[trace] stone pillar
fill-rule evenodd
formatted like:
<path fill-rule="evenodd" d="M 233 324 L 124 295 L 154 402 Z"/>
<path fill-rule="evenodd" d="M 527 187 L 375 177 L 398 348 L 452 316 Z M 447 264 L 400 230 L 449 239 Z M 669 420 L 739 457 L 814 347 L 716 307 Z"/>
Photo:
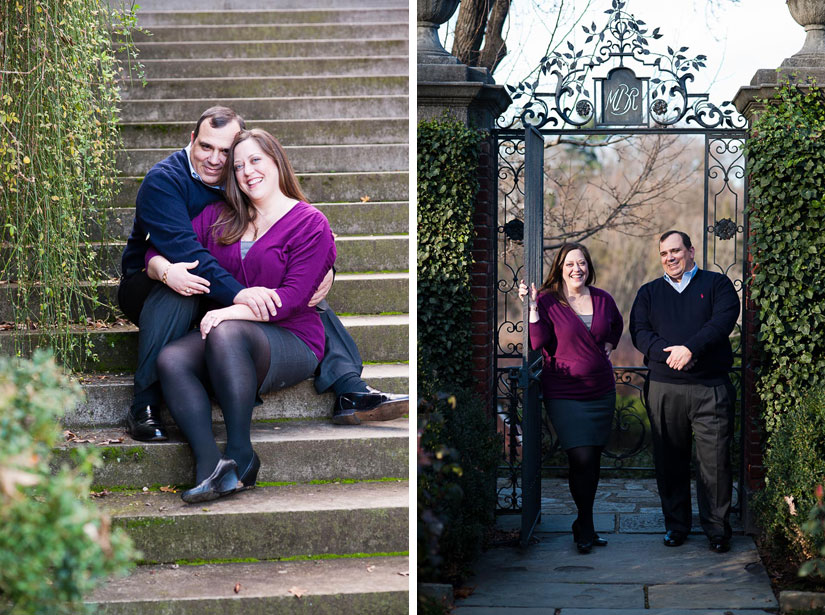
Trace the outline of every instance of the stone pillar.
<path fill-rule="evenodd" d="M 781 82 L 787 80 L 802 84 L 812 77 L 819 85 L 825 85 L 825 0 L 788 0 L 787 5 L 792 16 L 805 30 L 807 34 L 803 47 L 794 55 L 784 60 L 777 69 L 758 69 L 749 85 L 740 88 L 733 100 L 736 107 L 752 125 L 756 115 L 764 108 L 764 101 L 774 98 Z M 743 319 L 743 332 L 745 336 L 745 345 L 748 350 L 744 367 L 743 423 L 744 429 L 743 447 L 745 484 L 740 487 L 740 498 L 743 509 L 743 520 L 747 531 L 756 531 L 754 520 L 748 505 L 754 492 L 762 488 L 764 484 L 764 469 L 762 457 L 765 435 L 761 418 L 760 400 L 756 391 L 756 375 L 758 371 L 758 358 L 755 350 L 759 315 L 750 297 L 750 286 L 746 284 Z M 745 279 L 749 280 L 753 269 L 753 256 L 749 251 L 746 264 Z M 748 202 L 749 211 L 758 210 L 758 203 Z"/>
<path fill-rule="evenodd" d="M 458 0 L 418 0 L 417 115 L 419 121 L 449 116 L 479 130 L 488 130 L 494 127 L 496 118 L 512 103 L 502 85 L 496 85 L 487 69 L 466 66 L 442 48 L 437 36 L 438 26 L 448 20 L 458 6 Z M 479 396 L 488 403 L 487 412 L 492 421 L 495 411 L 493 401 L 495 382 L 494 350 L 496 286 L 496 217 L 497 205 L 496 182 L 496 145 L 489 133 L 482 143 L 478 174 L 480 186 L 474 215 L 475 235 L 473 250 L 472 290 L 474 297 L 472 316 L 473 328 L 472 336 L 474 363 L 472 376 Z"/>

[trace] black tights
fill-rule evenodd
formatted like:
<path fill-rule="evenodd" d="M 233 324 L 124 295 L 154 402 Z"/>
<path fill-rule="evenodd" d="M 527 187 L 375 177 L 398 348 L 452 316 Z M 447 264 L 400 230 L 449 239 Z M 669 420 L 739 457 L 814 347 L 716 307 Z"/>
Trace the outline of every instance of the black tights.
<path fill-rule="evenodd" d="M 600 460 L 603 447 L 595 446 L 580 446 L 566 450 L 569 464 L 569 488 L 578 511 L 578 522 L 582 537 L 586 539 L 594 533 L 593 506 L 600 475 Z"/>
<path fill-rule="evenodd" d="M 216 466 L 221 454 L 212 432 L 211 404 L 206 386 L 207 381 L 212 383 L 215 396 L 222 410 L 227 432 L 226 456 L 237 461 L 239 475 L 247 468 L 253 456 L 250 434 L 252 413 L 258 390 L 265 378 L 270 365 L 270 346 L 266 335 L 255 322 L 227 320 L 211 330 L 206 340 L 202 340 L 199 331 L 194 331 L 167 345 L 158 356 L 158 370 L 165 400 L 172 416 L 192 448 L 196 464 L 196 485 L 208 477 Z"/>

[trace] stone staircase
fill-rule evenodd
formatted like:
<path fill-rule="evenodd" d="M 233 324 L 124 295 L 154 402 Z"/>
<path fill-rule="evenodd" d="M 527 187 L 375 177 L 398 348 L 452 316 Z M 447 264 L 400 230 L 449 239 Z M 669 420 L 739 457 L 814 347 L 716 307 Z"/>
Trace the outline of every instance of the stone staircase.
<path fill-rule="evenodd" d="M 118 276 L 120 254 L 134 216 L 134 199 L 142 177 L 154 163 L 186 145 L 195 120 L 209 105 L 226 104 L 243 115 L 248 126 L 267 129 L 282 140 L 308 198 L 326 214 L 338 239 L 337 278 L 328 300 L 351 332 L 365 361 L 364 379 L 382 391 L 408 391 L 408 215 L 409 13 L 407 0 L 201 0 L 194 11 L 182 0 L 142 0 L 137 22 L 152 35 L 135 35 L 148 84 L 125 85 L 121 110 L 124 149 L 118 158 L 124 186 L 109 214 L 109 229 L 115 242 L 98 250 L 107 273 Z M 130 389 L 138 336 L 133 326 L 109 325 L 91 336 L 97 360 L 85 365 L 86 402 L 65 418 L 65 427 L 77 435 L 58 454 L 67 458 L 72 446 L 99 445 L 105 461 L 95 474 L 96 502 L 112 515 L 114 525 L 125 528 L 142 554 L 141 564 L 128 578 L 111 581 L 89 598 L 101 614 L 164 613 L 402 613 L 408 611 L 409 552 L 408 419 L 349 427 L 331 425 L 332 394 L 318 396 L 309 382 L 269 395 L 255 411 L 252 439 L 263 463 L 257 488 L 203 506 L 184 505 L 177 487 L 193 483 L 193 463 L 189 448 L 172 426 L 169 443 L 144 443 L 131 440 L 121 426 L 132 397 Z M 101 297 L 115 304 L 116 281 L 99 288 Z M 221 413 L 214 409 L 215 435 L 224 439 Z M 1 333 L 0 352 L 12 353 L 10 338 Z M 9 318 L 7 301 L 0 296 L 0 320 Z M 29 335 L 32 347 L 42 339 L 36 330 Z"/>

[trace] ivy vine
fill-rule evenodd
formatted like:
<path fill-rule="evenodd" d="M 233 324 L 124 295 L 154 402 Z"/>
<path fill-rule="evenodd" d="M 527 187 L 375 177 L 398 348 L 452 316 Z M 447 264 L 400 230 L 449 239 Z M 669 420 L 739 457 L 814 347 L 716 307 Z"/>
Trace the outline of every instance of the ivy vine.
<path fill-rule="evenodd" d="M 418 359 L 419 382 L 446 382 L 450 389 L 468 384 L 472 367 L 471 322 L 471 279 L 474 199 L 478 189 L 477 171 L 479 162 L 480 133 L 456 121 L 444 119 L 418 123 L 418 148 L 417 168 L 418 188 L 417 215 L 418 237 L 417 259 Z"/>
<path fill-rule="evenodd" d="M 825 147 L 825 96 L 818 87 L 803 87 L 786 83 L 779 90 L 776 98 L 756 120 L 747 146 L 750 174 L 750 239 L 754 262 L 751 295 L 759 313 L 758 340 L 762 355 L 758 392 L 764 404 L 765 422 L 768 433 L 777 429 L 786 410 L 798 404 L 798 394 L 819 385 L 825 372 L 825 291 L 822 274 L 823 256 L 825 252 Z"/>
<path fill-rule="evenodd" d="M 19 352 L 29 331 L 37 328 L 54 349 L 59 361 L 72 368 L 91 352 L 87 337 L 84 344 L 75 332 L 84 330 L 99 302 L 97 290 L 103 277 L 97 255 L 105 246 L 105 211 L 118 191 L 116 153 L 120 146 L 118 123 L 119 82 L 124 67 L 121 59 L 135 56 L 130 34 L 136 23 L 131 10 L 112 10 L 106 0 L 10 0 L 0 3 L 0 243 L 0 301 L 12 304 L 13 322 L 7 327 L 16 332 L 16 346 Z"/>

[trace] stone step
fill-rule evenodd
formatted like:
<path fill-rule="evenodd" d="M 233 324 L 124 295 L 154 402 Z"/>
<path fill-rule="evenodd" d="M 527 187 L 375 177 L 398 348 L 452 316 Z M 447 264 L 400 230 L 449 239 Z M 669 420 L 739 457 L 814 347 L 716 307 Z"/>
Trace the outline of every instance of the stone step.
<path fill-rule="evenodd" d="M 371 423 L 355 426 L 338 426 L 330 422 L 298 421 L 271 423 L 254 423 L 251 432 L 252 446 L 262 460 L 258 480 L 262 482 L 296 482 L 358 480 L 376 480 L 386 478 L 406 478 L 408 473 L 409 426 L 407 418 Z M 132 440 L 122 428 L 76 431 L 79 438 L 93 441 L 89 444 L 66 444 L 56 452 L 56 462 L 69 461 L 71 449 L 78 446 L 102 446 L 103 464 L 94 470 L 93 482 L 95 490 L 127 487 L 139 491 L 145 486 L 194 485 L 194 459 L 188 444 L 176 428 L 169 428 L 170 442 L 150 443 Z M 226 431 L 222 424 L 212 429 L 221 448 L 226 444 Z M 121 438 L 123 443 L 110 443 Z"/>
<path fill-rule="evenodd" d="M 247 128 L 251 129 L 256 128 L 266 130 L 275 136 L 285 146 L 304 145 L 348 145 L 372 143 L 385 144 L 407 143 L 409 126 L 408 120 L 403 118 L 384 118 L 366 119 L 352 118 L 345 120 L 291 120 L 246 122 Z M 165 148 L 180 149 L 188 145 L 196 120 L 191 121 L 156 123 L 120 123 L 120 132 L 125 148 L 129 149 L 152 148 Z"/>
<path fill-rule="evenodd" d="M 408 315 L 386 316 L 349 316 L 341 318 L 355 342 L 364 361 L 380 363 L 401 363 L 409 360 Z M 89 332 L 90 351 L 97 359 L 87 358 L 80 370 L 101 372 L 134 371 L 137 352 L 137 327 L 119 323 L 108 327 L 94 329 Z M 30 356 L 35 348 L 47 346 L 49 336 L 42 329 L 25 332 L 19 339 L 20 347 L 16 348 L 11 331 L 0 331 L 0 354 L 13 355 L 19 351 L 21 356 Z M 77 335 L 81 336 L 82 332 L 78 330 Z"/>
<path fill-rule="evenodd" d="M 408 271 L 408 251 L 409 239 L 407 235 L 384 235 L 382 236 L 340 236 L 336 238 L 337 258 L 335 264 L 336 271 L 341 273 L 392 272 Z M 107 245 L 92 244 L 89 248 L 96 253 L 96 262 L 107 278 L 119 277 L 121 258 L 125 246 L 125 242 L 112 242 Z M 35 258 L 45 253 L 47 246 L 36 246 L 29 255 Z M 80 271 L 78 275 L 90 280 L 93 276 L 89 272 Z M 0 248 L 0 257 L 6 259 L 8 253 L 5 248 Z M 17 280 L 10 276 L 8 281 L 13 282 Z"/>
<path fill-rule="evenodd" d="M 208 92 L 218 98 L 296 97 L 312 97 L 378 95 L 406 95 L 409 90 L 409 79 L 406 73 L 391 75 L 367 76 L 283 76 L 194 78 L 150 78 L 144 83 L 125 84 L 121 86 L 122 100 L 160 100 L 193 98 Z"/>
<path fill-rule="evenodd" d="M 186 566 L 155 565 L 138 567 L 126 578 L 114 580 L 99 588 L 91 598 L 99 615 L 145 615 L 149 613 L 168 615 L 233 615 L 275 613 L 282 615 L 342 615 L 351 614 L 394 615 L 408 612 L 409 588 L 409 559 L 405 557 L 363 557 L 307 561 L 267 561 Z"/>
<path fill-rule="evenodd" d="M 81 382 L 87 399 L 64 415 L 62 423 L 67 429 L 76 430 L 122 426 L 126 410 L 132 405 L 133 379 L 131 375 L 105 373 L 83 375 Z M 333 392 L 318 394 L 313 385 L 313 379 L 309 379 L 292 387 L 263 395 L 263 404 L 256 407 L 253 414 L 255 421 L 271 421 L 287 419 L 304 419 L 329 420 L 335 399 Z M 363 366 L 362 378 L 371 386 L 387 393 L 405 394 L 409 392 L 409 364 L 372 364 Z M 220 424 L 224 421 L 218 406 L 213 404 L 213 423 Z M 164 408 L 160 413 L 165 423 L 172 424 L 172 420 Z"/>
<path fill-rule="evenodd" d="M 408 0 L 254 0 L 200 0 L 196 7 L 200 11 L 272 10 L 372 10 L 381 11 L 391 8 L 408 8 Z M 192 9 L 191 0 L 141 0 L 139 15 L 144 11 L 161 12 L 184 11 Z M 127 7 L 135 3 L 131 0 L 120 0 Z M 109 0 L 110 5 L 114 6 L 119 4 L 118 0 Z"/>
<path fill-rule="evenodd" d="M 409 42 L 405 36 L 374 38 L 368 40 L 339 38 L 321 40 L 317 39 L 299 39 L 280 41 L 242 41 L 142 42 L 137 44 L 138 57 L 142 60 L 171 58 L 180 59 L 294 57 L 340 57 L 374 55 L 378 56 L 395 55 L 403 55 L 409 53 Z"/>
<path fill-rule="evenodd" d="M 406 74 L 409 69 L 409 58 L 405 55 L 379 57 L 373 56 L 339 58 L 335 57 L 295 58 L 235 58 L 142 60 L 146 78 L 151 79 L 168 77 L 207 78 L 215 78 L 227 76 L 238 77 L 323 75 L 358 76 L 397 74 Z"/>
<path fill-rule="evenodd" d="M 148 30 L 134 32 L 133 39 L 139 48 L 146 42 L 158 43 L 165 42 L 221 42 L 240 41 L 244 42 L 330 40 L 340 39 L 363 40 L 404 38 L 408 35 L 409 25 L 406 21 L 393 22 L 381 21 L 376 22 L 326 23 L 283 23 L 276 21 L 262 21 L 237 24 L 200 24 L 194 25 L 168 24 L 157 24 L 149 28 L 141 22 L 141 26 Z M 278 15 L 259 13 L 259 16 L 277 19 Z"/>
<path fill-rule="evenodd" d="M 366 95 L 353 97 L 318 97 L 307 99 L 293 97 L 237 98 L 205 98 L 149 101 L 141 100 L 124 101 L 120 102 L 121 116 L 125 121 L 136 122 L 196 121 L 205 110 L 214 105 L 229 106 L 251 123 L 257 120 L 317 120 L 329 119 L 343 121 L 353 118 L 369 119 L 384 118 L 408 118 L 409 101 L 407 95 L 379 96 Z"/>
<path fill-rule="evenodd" d="M 406 6 L 398 8 L 336 8 L 267 10 L 217 10 L 151 11 L 143 9 L 138 12 L 138 21 L 141 26 L 149 29 L 158 25 L 168 26 L 246 24 L 297 24 L 368 23 L 385 22 L 396 23 L 409 23 L 409 10 Z"/>
<path fill-rule="evenodd" d="M 408 551 L 409 489 L 407 481 L 374 483 L 297 485 L 260 487 L 204 504 L 188 505 L 181 500 L 179 494 L 161 492 L 113 493 L 97 500 L 99 506 L 112 517 L 114 526 L 125 528 L 146 562 L 173 562 L 180 560 L 247 559 L 269 559 L 311 555 L 341 555 L 359 553 L 395 553 Z"/>
<path fill-rule="evenodd" d="M 389 273 L 387 274 L 337 274 L 335 283 L 327 298 L 330 305 L 336 313 L 368 315 L 397 312 L 409 312 L 409 273 Z M 85 314 L 92 314 L 95 319 L 110 320 L 113 313 L 119 314 L 117 299 L 118 280 L 105 280 L 93 290 L 91 282 L 83 285 L 87 287 L 87 298 L 84 302 Z M 0 322 L 10 322 L 15 320 L 12 304 L 14 293 L 18 293 L 18 285 L 13 283 L 0 285 Z M 39 305 L 43 295 L 38 288 L 28 288 L 29 304 L 32 308 L 28 318 L 37 321 L 39 314 Z M 26 319 L 21 316 L 18 320 Z"/>
<path fill-rule="evenodd" d="M 393 171 L 405 170 L 409 168 L 409 146 L 405 144 L 378 144 L 373 143 L 358 145 L 315 145 L 285 146 L 286 153 L 294 169 L 303 173 Z M 176 152 L 179 148 L 172 149 L 132 149 L 118 151 L 117 167 L 124 176 L 143 176 L 159 161 Z"/>
<path fill-rule="evenodd" d="M 349 204 L 360 202 L 407 201 L 409 194 L 409 172 L 392 172 L 352 173 L 297 173 L 302 189 L 311 203 L 324 203 Z M 134 207 L 137 192 L 143 176 L 139 177 L 120 177 L 122 187 L 112 204 L 117 207 Z"/>
<path fill-rule="evenodd" d="M 409 205 L 406 201 L 384 202 L 368 202 L 359 203 L 314 203 L 315 207 L 322 211 L 327 218 L 334 233 L 341 235 L 389 234 L 398 234 L 405 233 L 409 226 Z M 136 208 L 131 207 L 112 208 L 107 211 L 106 226 L 109 239 L 125 240 L 131 232 Z M 99 224 L 90 224 L 87 230 L 90 240 L 99 241 L 101 236 Z M 0 230 L 0 237 L 4 237 L 2 230 Z"/>

